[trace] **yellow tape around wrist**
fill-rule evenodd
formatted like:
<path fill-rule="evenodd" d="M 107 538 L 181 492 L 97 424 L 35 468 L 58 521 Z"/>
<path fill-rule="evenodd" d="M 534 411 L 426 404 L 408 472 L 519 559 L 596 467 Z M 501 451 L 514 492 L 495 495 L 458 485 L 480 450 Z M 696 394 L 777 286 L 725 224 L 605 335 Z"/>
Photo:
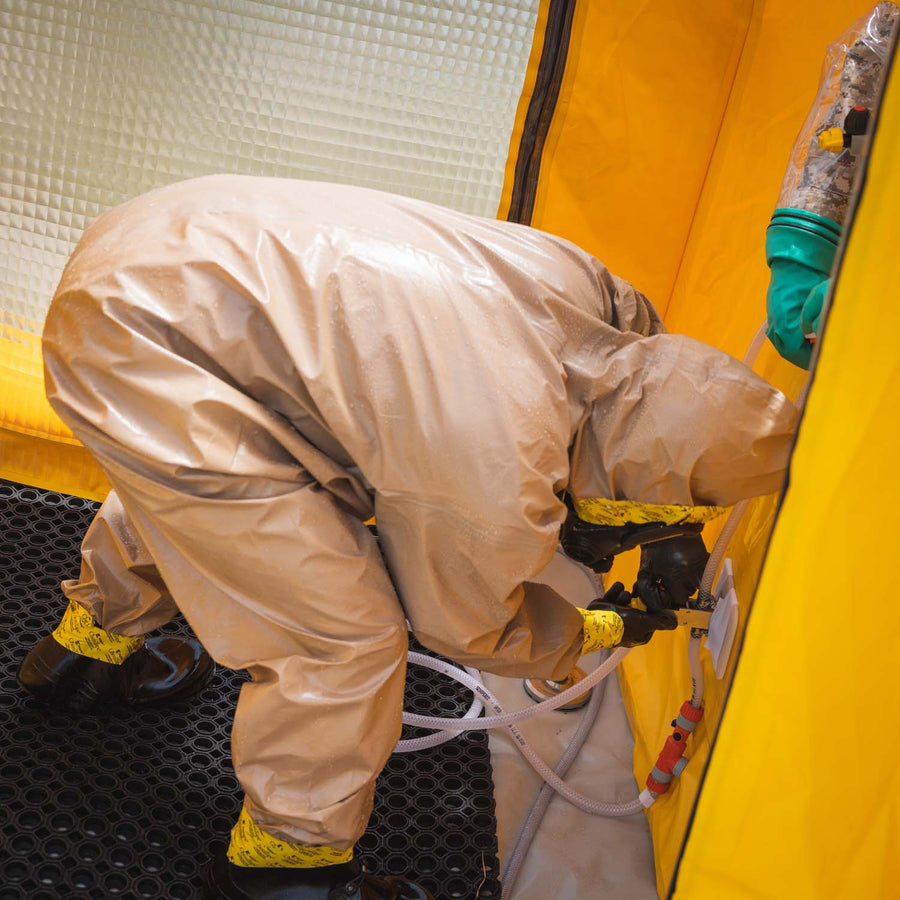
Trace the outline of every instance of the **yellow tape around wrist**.
<path fill-rule="evenodd" d="M 581 653 L 584 655 L 599 649 L 617 647 L 620 643 L 624 634 L 624 623 L 622 617 L 615 612 L 607 610 L 590 610 L 578 608 L 584 619 L 584 624 L 583 628 L 584 640 Z"/>
<path fill-rule="evenodd" d="M 691 506 L 650 504 L 624 500 L 617 501 L 600 498 L 584 498 L 573 501 L 579 518 L 590 523 L 607 526 L 621 526 L 631 524 L 656 524 L 677 525 L 691 523 L 704 523 L 720 516 L 727 508 L 716 506 Z"/>
<path fill-rule="evenodd" d="M 71 599 L 60 623 L 52 633 L 53 638 L 65 648 L 80 655 L 116 665 L 120 665 L 145 642 L 143 637 L 131 637 L 110 633 L 96 626 L 92 615 L 74 600 Z"/>
<path fill-rule="evenodd" d="M 246 809 L 242 808 L 239 818 L 232 831 L 227 856 L 232 864 L 244 867 L 315 868 L 349 862 L 353 857 L 353 848 L 343 851 L 323 846 L 309 846 L 284 842 L 263 831 L 252 819 Z"/>

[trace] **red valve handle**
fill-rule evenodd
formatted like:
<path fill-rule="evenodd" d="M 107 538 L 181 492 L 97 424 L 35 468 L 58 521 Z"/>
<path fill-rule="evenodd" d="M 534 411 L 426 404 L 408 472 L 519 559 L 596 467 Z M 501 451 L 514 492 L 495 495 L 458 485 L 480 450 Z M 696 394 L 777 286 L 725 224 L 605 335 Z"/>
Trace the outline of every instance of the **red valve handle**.
<path fill-rule="evenodd" d="M 657 795 L 667 792 L 670 785 L 674 767 L 684 754 L 688 737 L 702 718 L 704 709 L 692 706 L 689 702 L 685 702 L 681 708 L 679 718 L 674 724 L 673 733 L 668 737 L 652 771 L 647 778 L 646 785 L 649 790 Z"/>

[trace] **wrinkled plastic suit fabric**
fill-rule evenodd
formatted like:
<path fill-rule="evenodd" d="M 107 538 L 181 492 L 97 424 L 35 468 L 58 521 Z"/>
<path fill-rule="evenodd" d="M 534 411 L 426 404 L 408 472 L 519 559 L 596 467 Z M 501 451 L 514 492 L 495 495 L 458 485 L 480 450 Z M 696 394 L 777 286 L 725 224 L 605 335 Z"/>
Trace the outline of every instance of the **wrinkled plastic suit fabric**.
<path fill-rule="evenodd" d="M 104 214 L 87 229 L 63 276 L 45 325 L 44 348 L 48 396 L 55 410 L 102 464 L 117 494 L 101 511 L 95 539 L 120 544 L 101 577 L 99 566 L 68 590 L 106 626 L 134 635 L 178 605 L 216 660 L 254 675 L 241 693 L 234 728 L 234 764 L 254 820 L 282 840 L 347 848 L 364 830 L 376 777 L 399 735 L 406 643 L 405 616 L 422 643 L 458 661 L 500 674 L 562 678 L 582 649 L 582 617 L 549 587 L 528 582 L 551 560 L 565 511 L 557 492 L 663 504 L 729 504 L 747 493 L 772 492 L 781 482 L 796 417 L 791 403 L 734 359 L 685 337 L 665 334 L 648 300 L 570 243 L 525 227 L 472 217 L 420 202 L 347 186 L 215 175 L 152 192 Z M 105 587 L 117 566 L 131 590 L 112 596 Z M 377 516 L 381 548 L 362 522 Z"/>

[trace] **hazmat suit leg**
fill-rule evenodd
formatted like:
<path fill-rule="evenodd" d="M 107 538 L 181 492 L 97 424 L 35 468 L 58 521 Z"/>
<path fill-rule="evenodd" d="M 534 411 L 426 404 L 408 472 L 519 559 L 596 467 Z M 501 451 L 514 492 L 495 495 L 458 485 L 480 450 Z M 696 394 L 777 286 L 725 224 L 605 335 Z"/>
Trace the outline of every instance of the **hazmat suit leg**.
<path fill-rule="evenodd" d="M 254 680 L 243 687 L 236 712 L 232 741 L 234 765 L 252 820 L 280 840 L 345 850 L 366 830 L 376 780 L 400 734 L 407 640 L 404 614 L 373 536 L 358 517 L 311 476 L 286 447 L 302 439 L 286 421 L 214 371 L 131 329 L 127 364 L 110 360 L 105 342 L 122 324 L 98 316 L 79 331 L 76 317 L 60 315 L 58 304 L 50 310 L 44 336 L 48 394 L 56 410 L 103 465 L 133 525 L 154 560 L 177 605 L 214 659 L 232 669 L 248 669 Z"/>
<path fill-rule="evenodd" d="M 213 662 L 197 640 L 186 636 L 160 635 L 145 639 L 144 635 L 169 621 L 178 610 L 147 547 L 133 526 L 114 491 L 103 504 L 83 539 L 80 578 L 62 582 L 61 589 L 70 602 L 56 630 L 31 648 L 16 673 L 19 686 L 41 702 L 81 714 L 120 704 L 131 706 L 173 702 L 193 697 L 206 686 L 214 671 Z"/>
<path fill-rule="evenodd" d="M 144 635 L 171 620 L 178 610 L 148 549 L 131 523 L 116 493 L 112 491 L 105 500 L 86 533 L 81 549 L 81 567 L 78 579 L 64 581 L 61 587 L 66 598 L 77 603 L 89 612 L 100 627 L 112 633 L 136 637 Z"/>

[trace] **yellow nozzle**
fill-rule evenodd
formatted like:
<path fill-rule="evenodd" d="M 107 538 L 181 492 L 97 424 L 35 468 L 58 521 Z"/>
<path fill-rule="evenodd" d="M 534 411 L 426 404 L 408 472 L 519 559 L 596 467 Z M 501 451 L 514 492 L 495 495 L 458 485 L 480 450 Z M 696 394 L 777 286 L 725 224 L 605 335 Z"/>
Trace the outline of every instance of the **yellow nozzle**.
<path fill-rule="evenodd" d="M 821 149 L 827 152 L 836 153 L 840 153 L 844 148 L 844 134 L 842 129 L 838 127 L 834 127 L 821 132 L 818 136 L 818 143 Z"/>

